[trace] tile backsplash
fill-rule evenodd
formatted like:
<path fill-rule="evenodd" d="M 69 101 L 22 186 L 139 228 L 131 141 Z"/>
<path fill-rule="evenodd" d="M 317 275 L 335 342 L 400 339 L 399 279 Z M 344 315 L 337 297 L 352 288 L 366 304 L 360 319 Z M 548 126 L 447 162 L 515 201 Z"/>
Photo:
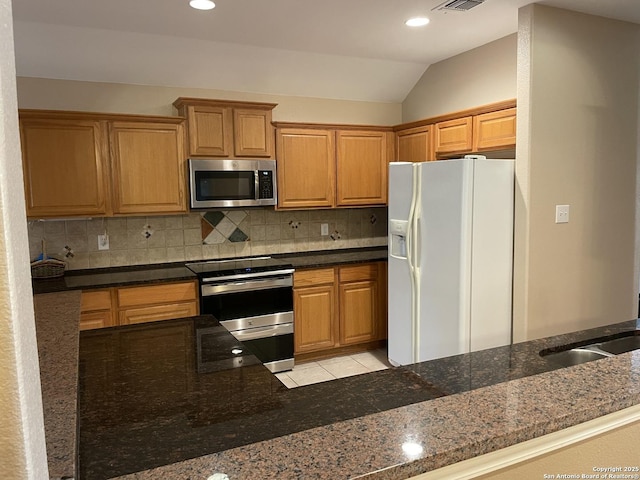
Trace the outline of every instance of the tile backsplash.
<path fill-rule="evenodd" d="M 269 209 L 233 209 L 169 216 L 129 217 L 34 221 L 28 221 L 30 252 L 33 261 L 41 252 L 44 239 L 47 254 L 68 262 L 68 269 L 81 269 L 185 261 L 296 252 L 387 245 L 387 207 L 375 208 L 285 211 Z M 98 250 L 98 236 L 107 233 L 109 240 L 109 250 Z M 328 235 L 321 235 L 321 224 L 328 224 Z"/>

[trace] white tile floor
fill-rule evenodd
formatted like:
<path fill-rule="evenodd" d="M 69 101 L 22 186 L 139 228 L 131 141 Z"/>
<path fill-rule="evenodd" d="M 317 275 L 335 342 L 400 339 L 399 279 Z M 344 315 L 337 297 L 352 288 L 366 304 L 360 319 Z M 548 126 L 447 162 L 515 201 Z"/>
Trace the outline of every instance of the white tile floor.
<path fill-rule="evenodd" d="M 381 349 L 344 356 L 298 364 L 290 371 L 278 373 L 275 375 L 286 387 L 290 388 L 322 382 L 336 379 L 385 369 L 390 367 L 387 358 L 386 349 Z"/>

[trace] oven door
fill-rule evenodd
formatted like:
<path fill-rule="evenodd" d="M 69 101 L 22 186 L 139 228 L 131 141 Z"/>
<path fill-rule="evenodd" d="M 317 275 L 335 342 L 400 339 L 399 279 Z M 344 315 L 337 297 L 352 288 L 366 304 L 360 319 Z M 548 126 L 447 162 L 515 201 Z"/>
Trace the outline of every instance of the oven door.
<path fill-rule="evenodd" d="M 274 372 L 292 369 L 294 360 L 293 289 L 292 274 L 288 274 L 248 279 L 236 279 L 226 282 L 201 285 L 201 313 L 214 315 L 227 330 L 244 345 L 268 368 Z"/>

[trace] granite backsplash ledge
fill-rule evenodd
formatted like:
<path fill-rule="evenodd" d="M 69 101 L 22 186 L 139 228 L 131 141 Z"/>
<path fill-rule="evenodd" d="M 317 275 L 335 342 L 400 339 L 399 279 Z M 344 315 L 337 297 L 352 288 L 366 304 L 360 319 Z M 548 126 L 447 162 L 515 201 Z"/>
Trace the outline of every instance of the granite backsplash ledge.
<path fill-rule="evenodd" d="M 267 208 L 236 209 L 191 213 L 183 215 L 55 220 L 33 220 L 28 223 L 30 255 L 33 260 L 41 253 L 43 240 L 45 241 L 47 254 L 66 261 L 68 270 L 125 266 L 257 255 L 382 246 L 387 245 L 387 207 L 372 208 L 282 211 Z M 109 237 L 109 250 L 98 250 L 98 236 L 106 233 Z M 321 224 L 328 224 L 328 235 L 321 235 Z"/>

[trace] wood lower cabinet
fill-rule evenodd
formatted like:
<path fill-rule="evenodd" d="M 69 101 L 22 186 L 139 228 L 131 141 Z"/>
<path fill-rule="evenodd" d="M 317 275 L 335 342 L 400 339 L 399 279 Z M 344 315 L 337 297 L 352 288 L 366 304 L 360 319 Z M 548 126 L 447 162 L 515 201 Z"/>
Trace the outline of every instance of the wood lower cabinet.
<path fill-rule="evenodd" d="M 190 157 L 219 157 L 274 158 L 274 130 L 272 124 L 272 111 L 276 104 L 266 103 L 230 101 L 224 100 L 189 98 L 179 97 L 173 104 L 180 115 L 186 117 L 187 123 L 188 148 Z"/>
<path fill-rule="evenodd" d="M 113 304 L 113 289 L 103 289 L 101 290 L 82 291 L 81 296 L 80 330 L 84 330 L 108 327 L 113 326 L 115 323 Z"/>
<path fill-rule="evenodd" d="M 338 268 L 339 282 L 340 328 L 340 345 L 348 345 L 369 342 L 377 339 L 380 320 L 379 302 L 378 273 L 379 268 L 378 264 L 370 264 Z"/>
<path fill-rule="evenodd" d="M 181 121 L 177 120 L 173 123 L 145 122 L 112 122 L 109 126 L 112 165 L 113 199 L 113 209 L 116 214 L 174 213 L 186 213 L 185 176 L 185 162 L 180 160 L 185 158 L 183 125 Z"/>
<path fill-rule="evenodd" d="M 183 213 L 187 211 L 185 174 L 184 119 L 177 117 L 168 117 L 34 110 L 19 110 L 27 215 L 32 218 L 79 216 L 99 216 Z"/>
<path fill-rule="evenodd" d="M 335 207 L 335 136 L 333 131 L 321 129 L 309 129 L 283 128 L 277 130 L 277 156 L 278 208 L 296 208 Z"/>
<path fill-rule="evenodd" d="M 295 322 L 294 331 L 295 353 L 304 353 L 333 348 L 337 344 L 336 325 L 336 291 L 333 267 L 314 270 L 298 271 L 294 272 L 294 316 Z"/>
<path fill-rule="evenodd" d="M 397 151 L 396 160 L 410 162 L 424 162 L 434 160 L 434 150 L 433 139 L 434 125 L 426 125 L 422 126 L 396 131 L 397 147 Z"/>
<path fill-rule="evenodd" d="M 294 322 L 295 354 L 314 354 L 330 355 L 332 351 L 338 351 L 347 347 L 365 347 L 377 341 L 386 339 L 386 262 L 374 262 L 374 263 L 296 271 L 294 275 Z"/>
<path fill-rule="evenodd" d="M 197 281 L 189 281 L 130 287 L 114 287 L 109 289 L 82 291 L 82 299 L 80 329 L 84 330 L 119 325 L 126 325 L 194 316 L 198 314 Z"/>
<path fill-rule="evenodd" d="M 102 121 L 85 118 L 53 118 L 35 113 L 20 112 L 20 126 L 27 216 L 32 217 L 76 216 L 85 215 L 105 215 L 109 212 L 108 193 L 108 151 L 106 141 L 106 126 Z"/>

